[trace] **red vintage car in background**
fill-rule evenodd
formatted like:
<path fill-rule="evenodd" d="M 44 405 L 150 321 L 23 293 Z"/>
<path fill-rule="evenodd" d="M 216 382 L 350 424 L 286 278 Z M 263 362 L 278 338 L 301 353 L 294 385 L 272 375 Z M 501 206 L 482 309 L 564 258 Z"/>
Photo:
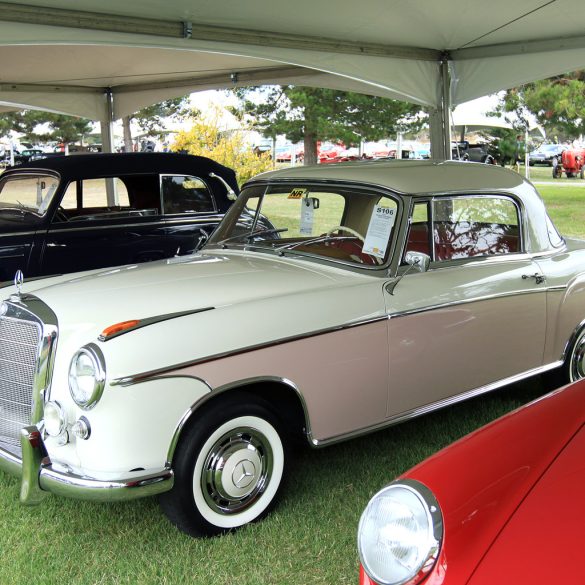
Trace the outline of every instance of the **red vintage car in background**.
<path fill-rule="evenodd" d="M 582 504 L 585 475 L 585 380 L 567 386 L 505 416 L 460 440 L 421 463 L 373 496 L 361 518 L 358 533 L 361 585 L 490 585 L 505 583 L 541 585 L 583 582 L 583 527 L 585 523 L 585 509 Z"/>
<path fill-rule="evenodd" d="M 564 150 L 561 155 L 561 159 L 559 162 L 558 157 L 553 159 L 553 166 L 552 170 L 553 178 L 561 178 L 563 171 L 569 179 L 578 176 L 582 179 L 585 178 L 585 148 L 577 147 L 572 147 Z"/>

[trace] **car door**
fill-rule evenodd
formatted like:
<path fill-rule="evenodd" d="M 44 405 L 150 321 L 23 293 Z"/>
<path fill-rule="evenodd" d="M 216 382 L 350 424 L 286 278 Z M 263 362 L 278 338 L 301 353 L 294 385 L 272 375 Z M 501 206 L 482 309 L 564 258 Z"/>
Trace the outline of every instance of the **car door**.
<path fill-rule="evenodd" d="M 188 175 L 167 174 L 161 176 L 161 196 L 167 236 L 177 255 L 191 254 L 204 244 L 223 216 L 218 211 L 217 204 L 210 186 L 202 178 Z"/>
<path fill-rule="evenodd" d="M 144 262 L 172 256 L 175 250 L 166 238 L 164 222 L 160 210 L 160 198 L 157 174 L 149 182 L 146 176 L 141 178 L 143 200 L 140 205 L 131 203 L 123 181 L 116 180 L 117 206 L 108 205 L 105 179 L 89 179 L 71 183 L 64 195 L 60 209 L 55 215 L 46 233 L 42 254 L 41 274 L 55 274 Z M 146 193 L 150 187 L 153 193 Z"/>
<path fill-rule="evenodd" d="M 432 261 L 427 272 L 415 272 L 409 267 L 401 267 L 402 279 L 390 282 L 385 288 L 390 358 L 390 392 L 387 415 L 391 417 L 443 403 L 448 404 L 456 397 L 471 396 L 511 378 L 524 376 L 542 365 L 546 323 L 546 288 L 538 266 L 523 250 L 521 216 L 517 203 L 509 197 L 471 197 L 464 198 L 437 198 L 414 205 L 405 251 L 429 253 Z"/>

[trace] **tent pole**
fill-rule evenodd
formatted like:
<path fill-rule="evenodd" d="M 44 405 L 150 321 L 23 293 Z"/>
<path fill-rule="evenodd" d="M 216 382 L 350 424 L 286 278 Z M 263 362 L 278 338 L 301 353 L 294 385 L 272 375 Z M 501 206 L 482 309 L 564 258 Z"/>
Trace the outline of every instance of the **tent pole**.
<path fill-rule="evenodd" d="M 114 121 L 113 94 L 110 88 L 107 88 L 104 93 L 105 101 L 105 114 L 104 118 L 101 122 L 102 148 L 102 152 L 109 153 L 114 153 L 114 136 L 113 127 Z M 105 180 L 106 186 L 106 193 L 108 206 L 116 206 L 120 203 L 114 179 L 109 178 Z"/>
<path fill-rule="evenodd" d="M 431 152 L 433 158 L 440 159 L 451 159 L 451 126 L 450 121 L 451 103 L 450 80 L 449 61 L 447 56 L 443 56 L 440 65 L 439 94 L 439 107 L 429 112 L 430 124 Z"/>

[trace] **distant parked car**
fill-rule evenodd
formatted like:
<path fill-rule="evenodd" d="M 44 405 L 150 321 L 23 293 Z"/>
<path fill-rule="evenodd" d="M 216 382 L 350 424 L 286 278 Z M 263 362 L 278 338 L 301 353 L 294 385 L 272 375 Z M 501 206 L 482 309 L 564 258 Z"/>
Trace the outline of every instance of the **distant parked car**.
<path fill-rule="evenodd" d="M 44 151 L 40 149 L 26 149 L 14 154 L 14 166 L 22 165 L 28 162 L 32 159 L 41 155 L 44 155 Z"/>
<path fill-rule="evenodd" d="M 542 164 L 543 165 L 552 166 L 558 162 L 562 153 L 567 147 L 566 145 L 556 144 L 543 144 L 529 154 L 529 164 L 530 166 Z"/>
<path fill-rule="evenodd" d="M 495 164 L 496 162 L 494 158 L 490 153 L 488 144 L 471 144 L 465 140 L 452 145 L 452 160 L 459 160 L 468 162 L 477 162 L 487 164 Z"/>
<path fill-rule="evenodd" d="M 436 454 L 406 473 L 373 496 L 362 515 L 358 531 L 358 548 L 361 561 L 360 585 L 389 585 L 426 583 L 430 585 L 492 585 L 505 583 L 539 585 L 583 583 L 583 527 L 585 523 L 585 508 L 581 505 L 585 474 L 585 381 L 581 380 L 542 398 L 478 430 Z"/>
<path fill-rule="evenodd" d="M 559 160 L 553 161 L 553 167 L 552 172 L 553 178 L 560 178 L 565 171 L 567 178 L 573 178 L 578 176 L 582 179 L 585 178 L 585 148 L 569 147 L 564 150 Z"/>
<path fill-rule="evenodd" d="M 64 156 L 53 156 L 9 169 L 0 176 L 0 282 L 12 279 L 19 268 L 29 277 L 71 272 L 151 260 L 192 253 L 206 240 L 230 205 L 238 189 L 234 171 L 204 157 L 166 153 L 131 153 L 127 154 L 91 154 Z"/>

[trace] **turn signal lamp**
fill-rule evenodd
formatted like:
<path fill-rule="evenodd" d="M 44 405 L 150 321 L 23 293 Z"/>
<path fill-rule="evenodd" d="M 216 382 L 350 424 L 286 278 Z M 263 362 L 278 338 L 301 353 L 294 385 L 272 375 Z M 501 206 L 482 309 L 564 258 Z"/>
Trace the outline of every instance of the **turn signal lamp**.
<path fill-rule="evenodd" d="M 128 320 L 110 326 L 103 330 L 99 337 L 100 341 L 106 341 L 112 337 L 116 335 L 138 326 L 140 322 L 139 320 Z"/>

